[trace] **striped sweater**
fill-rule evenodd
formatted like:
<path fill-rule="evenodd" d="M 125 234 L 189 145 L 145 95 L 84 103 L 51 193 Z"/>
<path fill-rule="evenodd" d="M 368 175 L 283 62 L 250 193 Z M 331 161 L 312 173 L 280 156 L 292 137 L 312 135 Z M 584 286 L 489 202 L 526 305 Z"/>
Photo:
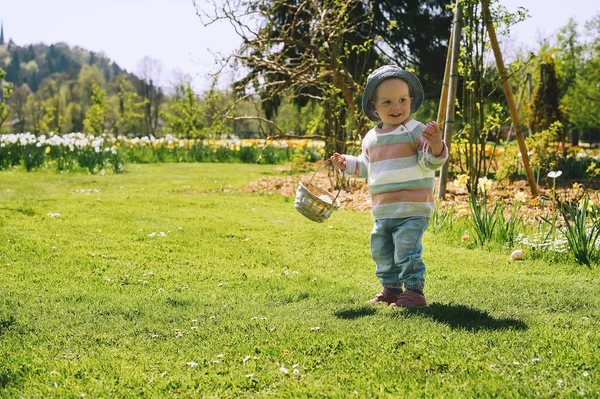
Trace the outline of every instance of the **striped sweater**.
<path fill-rule="evenodd" d="M 388 129 L 382 129 L 378 127 L 371 129 L 363 139 L 361 155 L 357 157 L 349 155 L 344 155 L 347 161 L 346 174 L 368 178 L 369 189 L 372 197 L 372 213 L 375 219 L 400 218 L 415 216 L 424 216 L 430 218 L 433 212 L 434 204 L 433 200 L 434 174 L 446 161 L 448 157 L 448 151 L 445 144 L 441 154 L 435 157 L 421 133 L 425 126 L 420 122 L 410 119 L 405 124 Z"/>

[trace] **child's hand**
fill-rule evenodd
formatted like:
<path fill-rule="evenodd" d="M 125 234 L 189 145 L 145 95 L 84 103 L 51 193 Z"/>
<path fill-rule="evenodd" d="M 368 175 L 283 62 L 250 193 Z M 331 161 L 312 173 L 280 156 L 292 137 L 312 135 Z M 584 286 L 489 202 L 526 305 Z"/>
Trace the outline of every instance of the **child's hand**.
<path fill-rule="evenodd" d="M 442 133 L 436 121 L 429 121 L 426 125 L 422 132 L 423 137 L 427 142 L 434 156 L 440 156 L 444 149 L 442 138 Z"/>
<path fill-rule="evenodd" d="M 344 171 L 347 167 L 347 162 L 344 156 L 338 153 L 334 153 L 330 159 L 332 162 L 335 168 L 341 171 Z"/>

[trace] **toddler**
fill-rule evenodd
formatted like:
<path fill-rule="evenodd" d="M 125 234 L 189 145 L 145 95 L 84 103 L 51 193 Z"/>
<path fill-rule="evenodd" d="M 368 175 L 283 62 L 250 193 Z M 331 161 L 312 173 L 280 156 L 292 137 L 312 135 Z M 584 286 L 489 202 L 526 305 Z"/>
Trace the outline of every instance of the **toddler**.
<path fill-rule="evenodd" d="M 435 171 L 445 163 L 448 157 L 448 151 L 437 123 L 432 121 L 426 125 L 409 117 L 421 107 L 424 96 L 422 86 L 416 75 L 393 65 L 387 65 L 373 71 L 368 77 L 362 99 L 362 110 L 370 120 L 379 123 L 366 134 L 362 142 L 362 153 L 358 157 L 335 153 L 331 158 L 335 167 L 346 174 L 368 179 L 369 189 L 372 199 L 374 225 L 370 239 L 371 255 L 376 264 L 376 273 L 383 290 L 368 302 L 383 302 L 397 307 L 425 306 L 424 285 L 425 264 L 422 259 L 422 237 L 434 209 L 433 191 Z"/>

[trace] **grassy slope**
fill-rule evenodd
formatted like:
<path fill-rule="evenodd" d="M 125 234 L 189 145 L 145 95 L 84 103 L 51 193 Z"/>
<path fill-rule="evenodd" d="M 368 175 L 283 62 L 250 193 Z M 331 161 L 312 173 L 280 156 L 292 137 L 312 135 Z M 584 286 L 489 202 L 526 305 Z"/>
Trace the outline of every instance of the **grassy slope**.
<path fill-rule="evenodd" d="M 600 395 L 599 271 L 569 264 L 550 265 L 535 261 L 509 262 L 507 255 L 449 246 L 430 232 L 426 233 L 424 257 L 428 266 L 426 293 L 431 306 L 417 310 L 404 310 L 363 304 L 379 289 L 367 245 L 372 222 L 370 214 L 340 210 L 322 225 L 309 221 L 295 211 L 291 198 L 234 193 L 248 181 L 276 172 L 272 166 L 196 164 L 132 165 L 129 174 L 99 176 L 45 172 L 0 172 L 0 397 L 104 397 L 108 396 L 295 397 L 507 397 Z M 163 231 L 167 236 L 148 236 Z"/>

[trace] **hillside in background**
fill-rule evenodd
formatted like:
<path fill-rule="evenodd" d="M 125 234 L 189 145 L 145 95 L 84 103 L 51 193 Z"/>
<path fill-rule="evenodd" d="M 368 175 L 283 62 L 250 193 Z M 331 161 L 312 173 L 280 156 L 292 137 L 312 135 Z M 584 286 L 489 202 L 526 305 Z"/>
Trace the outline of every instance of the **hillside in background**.
<path fill-rule="evenodd" d="M 60 43 L 48 45 L 42 43 L 19 46 L 10 41 L 0 45 L 0 67 L 6 71 L 5 81 L 12 82 L 16 88 L 25 83 L 35 93 L 43 80 L 55 74 L 61 75 L 61 80 L 76 80 L 81 70 L 84 65 L 95 65 L 102 74 L 106 82 L 112 82 L 121 74 L 126 72 L 117 64 L 101 53 L 97 53 L 77 47 L 71 47 L 65 43 Z"/>
<path fill-rule="evenodd" d="M 161 88 L 156 86 L 158 68 L 154 64 L 155 60 L 147 58 L 141 61 L 143 70 L 141 78 L 125 70 L 102 53 L 98 53 L 64 43 L 46 44 L 42 43 L 19 46 L 11 40 L 6 41 L 0 25 L 0 67 L 3 77 L 0 87 L 8 87 L 8 92 L 4 92 L 5 98 L 1 99 L 0 126 L 2 132 L 30 132 L 36 134 L 52 132 L 59 133 L 83 131 L 156 134 L 161 120 L 161 112 L 168 111 L 167 97 Z"/>
<path fill-rule="evenodd" d="M 157 60 L 146 57 L 140 60 L 140 76 L 129 73 L 102 53 L 98 53 L 64 43 L 46 44 L 42 43 L 19 46 L 10 40 L 6 43 L 0 26 L 0 69 L 6 73 L 4 79 L 0 78 L 0 94 L 2 86 L 11 88 L 6 99 L 0 98 L 4 111 L 0 110 L 0 133 L 14 133 L 29 132 L 37 135 L 52 132 L 59 134 L 74 132 L 99 133 L 106 132 L 139 136 L 148 135 L 159 137 L 168 133 L 186 137 L 196 137 L 206 131 L 212 131 L 213 120 L 217 120 L 213 105 L 192 90 L 188 77 L 183 75 L 172 87 L 164 88 L 156 84 L 160 79 L 160 66 Z M 227 130 L 217 129 L 219 135 L 235 130 L 241 136 L 256 136 L 260 133 L 256 122 L 251 120 L 230 121 L 221 123 Z M 219 94 L 218 104 L 224 104 L 229 100 L 227 91 Z M 252 112 L 255 107 L 242 112 Z"/>

